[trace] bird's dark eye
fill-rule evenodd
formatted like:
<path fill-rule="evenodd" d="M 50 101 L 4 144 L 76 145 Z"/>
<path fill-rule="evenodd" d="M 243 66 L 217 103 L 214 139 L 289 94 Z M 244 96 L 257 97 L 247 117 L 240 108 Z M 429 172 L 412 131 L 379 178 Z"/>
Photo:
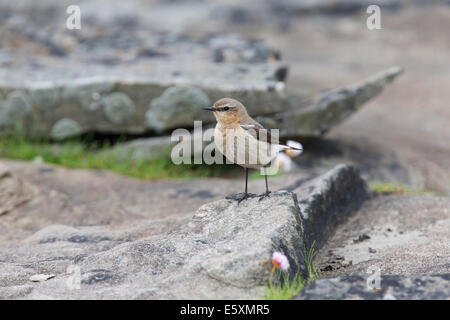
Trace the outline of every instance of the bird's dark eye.
<path fill-rule="evenodd" d="M 227 111 L 231 108 L 227 107 L 224 107 L 223 110 L 225 111 Z"/>

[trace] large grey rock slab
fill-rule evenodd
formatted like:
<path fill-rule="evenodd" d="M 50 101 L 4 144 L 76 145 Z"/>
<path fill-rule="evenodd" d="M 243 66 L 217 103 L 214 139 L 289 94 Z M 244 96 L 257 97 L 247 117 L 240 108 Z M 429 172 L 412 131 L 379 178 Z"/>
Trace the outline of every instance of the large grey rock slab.
<path fill-rule="evenodd" d="M 362 107 L 364 103 L 375 97 L 390 83 L 404 71 L 399 67 L 391 67 L 357 83 L 349 85 L 345 87 L 325 91 L 312 98 L 310 100 L 300 96 L 291 96 L 285 110 L 281 113 L 270 118 L 260 117 L 261 122 L 270 128 L 280 128 L 280 137 L 317 137 L 323 135 L 331 129 L 344 121 Z"/>
<path fill-rule="evenodd" d="M 402 69 L 398 67 L 392 67 L 361 82 L 342 88 L 324 92 L 314 99 L 307 99 L 297 96 L 290 96 L 285 110 L 281 113 L 269 116 L 260 116 L 256 118 L 268 128 L 279 129 L 280 138 L 297 137 L 304 138 L 319 137 L 335 126 L 340 124 L 361 108 L 363 104 L 380 94 L 384 87 L 402 73 Z M 152 159 L 169 155 L 172 147 L 180 141 L 172 140 L 170 136 L 160 136 L 158 137 L 140 138 L 133 141 L 119 144 L 103 152 L 111 156 L 128 157 L 135 159 Z M 152 109 L 147 113 L 147 120 L 152 122 L 155 118 L 166 119 L 161 122 L 172 123 L 179 121 L 181 117 L 175 117 L 178 119 L 170 119 L 171 115 L 175 115 L 180 110 L 175 104 L 167 104 L 172 106 L 170 110 L 162 108 L 160 112 Z M 211 141 L 203 140 L 203 135 L 194 135 L 194 131 L 184 137 L 184 143 L 191 143 L 192 155 L 202 154 L 203 150 Z M 390 175 L 402 175 L 401 180 L 409 179 L 400 164 L 396 163 L 396 167 L 400 173 L 394 172 Z M 191 123 L 195 120 L 192 116 L 195 112 L 191 112 L 187 115 L 183 114 L 184 119 L 189 118 Z M 197 108 L 201 103 L 190 104 L 191 111 Z M 204 129 L 211 129 L 213 123 L 205 124 Z M 369 161 L 373 158 L 367 157 L 364 161 Z M 361 165 L 355 161 L 355 165 Z M 388 159 L 392 162 L 396 160 Z M 376 172 L 375 175 L 381 176 Z M 385 170 L 389 171 L 389 167 Z"/>
<path fill-rule="evenodd" d="M 226 178 L 201 178 L 185 180 L 167 180 L 151 181 L 139 180 L 104 171 L 94 170 L 69 169 L 44 163 L 43 164 L 18 161 L 4 160 L 1 163 L 7 166 L 9 174 L 1 179 L 4 186 L 8 186 L 3 207 L 12 202 L 17 194 L 22 194 L 25 189 L 33 192 L 25 192 L 28 202 L 18 202 L 3 215 L 0 221 L 0 244 L 11 245 L 52 224 L 58 224 L 70 226 L 88 226 L 126 224 L 148 219 L 159 219 L 180 218 L 191 215 L 204 203 L 219 200 L 230 194 L 244 189 L 244 172 L 234 179 Z M 270 190 L 279 190 L 295 184 L 307 175 L 300 173 L 270 178 Z M 249 179 L 249 188 L 251 192 L 259 194 L 265 191 L 264 179 Z M 16 186 L 23 186 L 23 189 Z"/>
<path fill-rule="evenodd" d="M 260 263 L 269 258 L 272 250 L 283 250 L 290 256 L 293 268 L 298 269 L 302 247 L 299 216 L 294 195 L 285 192 L 275 194 L 265 201 L 251 200 L 239 206 L 235 201 L 221 200 L 201 207 L 187 224 L 166 234 L 155 234 L 133 241 L 136 229 L 115 231 L 87 228 L 71 228 L 64 226 L 50 226 L 25 240 L 26 245 L 12 250 L 2 250 L 2 270 L 7 271 L 0 276 L 2 283 L 2 296 L 8 295 L 8 283 L 29 285 L 28 272 L 35 273 L 34 268 L 41 270 L 53 269 L 57 276 L 53 279 L 40 284 L 24 298 L 38 298 L 44 296 L 59 298 L 97 299 L 102 298 L 183 298 L 257 298 L 263 295 L 262 286 L 270 271 Z M 66 274 L 67 268 L 72 264 L 81 270 L 80 290 L 71 290 L 66 283 L 71 276 Z M 27 276 L 24 282 L 20 280 L 25 273 Z M 267 210 L 274 213 L 269 218 Z M 59 257 L 54 256 L 55 251 Z"/>
<path fill-rule="evenodd" d="M 166 158 L 168 162 L 174 152 L 181 149 L 186 150 L 186 155 L 192 162 L 194 157 L 202 157 L 205 149 L 208 145 L 213 144 L 213 130 L 215 129 L 208 126 L 205 131 L 199 132 L 199 134 L 187 131 L 183 135 L 165 136 L 160 136 L 134 139 L 128 142 L 120 143 L 99 152 L 100 155 L 107 157 L 112 157 L 119 159 L 148 160 L 152 160 L 156 158 Z M 210 140 L 203 138 L 209 135 Z M 172 149 L 178 144 L 178 149 Z M 210 130 L 207 135 L 207 130 Z"/>
<path fill-rule="evenodd" d="M 139 10 L 136 3 L 130 5 L 136 10 L 105 10 L 103 5 L 86 1 L 78 4 L 82 10 L 82 28 L 78 30 L 67 30 L 65 23 L 67 18 L 66 9 L 70 2 L 66 1 L 57 2 L 43 1 L 37 7 L 31 1 L 17 7 L 2 3 L 2 11 L 9 12 L 4 18 L 4 31 L 0 37 L 3 48 L 8 49 L 0 52 L 0 132 L 11 132 L 18 128 L 30 137 L 37 138 L 41 137 L 59 140 L 89 132 L 98 132 L 108 134 L 136 134 L 165 131 L 184 126 L 191 127 L 193 120 L 208 120 L 210 116 L 200 109 L 225 96 L 232 96 L 244 102 L 253 113 L 266 114 L 282 110 L 284 103 L 284 85 L 286 66 L 280 59 L 279 53 L 262 41 L 247 39 L 233 34 L 192 35 L 181 30 L 159 31 L 151 28 L 147 21 L 153 20 L 143 14 L 144 10 Z M 9 38 L 18 38 L 20 47 L 10 43 Z"/>
<path fill-rule="evenodd" d="M 365 139 L 356 139 L 350 136 L 339 139 L 328 138 L 306 139 L 301 139 L 304 149 L 302 156 L 294 159 L 299 171 L 306 172 L 312 176 L 324 174 L 330 168 L 342 163 L 350 164 L 358 170 L 362 178 L 371 184 L 389 183 L 393 185 L 403 185 L 415 190 L 421 190 L 421 185 L 415 185 L 416 177 L 421 174 L 411 169 L 405 162 L 396 155 L 394 151 L 388 151 L 384 149 L 385 145 L 369 142 Z"/>
<path fill-rule="evenodd" d="M 318 258 L 324 274 L 331 275 L 349 275 L 361 273 L 369 273 L 371 269 L 378 269 L 381 275 L 390 274 L 399 274 L 406 275 L 450 273 L 450 201 L 449 197 L 441 197 L 430 195 L 412 194 L 398 195 L 378 196 L 364 203 L 358 213 L 337 228 L 334 235 L 329 238 Z"/>
<path fill-rule="evenodd" d="M 321 299 L 344 300 L 448 300 L 450 297 L 450 274 L 429 275 L 386 275 L 381 277 L 379 289 L 374 289 L 371 280 L 370 275 L 356 275 L 333 278 L 320 279 L 305 287 L 294 299 L 301 300 Z M 367 285 L 368 281 L 370 286 Z"/>
<path fill-rule="evenodd" d="M 292 16 L 299 15 L 301 16 L 306 15 L 313 15 L 317 14 L 326 15 L 345 15 L 365 12 L 370 5 L 377 5 L 383 10 L 393 10 L 400 9 L 407 2 L 403 0 L 326 0 L 303 1 L 287 0 L 282 0 L 272 7 L 274 11 L 282 12 L 286 14 L 289 12 Z"/>
<path fill-rule="evenodd" d="M 191 73 L 199 79 L 194 79 L 182 70 L 186 64 L 181 64 L 177 72 L 169 70 L 162 65 L 166 62 L 150 62 L 154 65 L 140 66 L 140 70 L 160 69 L 160 76 L 155 73 L 140 75 L 129 68 L 129 76 L 121 75 L 110 75 L 102 70 L 93 68 L 90 76 L 75 76 L 62 80 L 54 79 L 11 87 L 7 84 L 1 87 L 5 98 L 1 103 L 0 112 L 1 120 L 0 124 L 3 131 L 12 132 L 19 126 L 27 136 L 52 138 L 58 140 L 88 132 L 124 134 L 141 134 L 147 132 L 159 132 L 182 127 L 193 127 L 193 120 L 211 120 L 202 108 L 225 96 L 232 96 L 244 102 L 253 113 L 264 114 L 281 111 L 284 106 L 283 86 L 277 86 L 278 90 L 272 90 L 279 81 L 272 76 L 278 67 L 278 63 L 263 66 L 257 65 L 248 67 L 253 71 L 254 75 L 236 76 L 232 68 L 237 68 L 239 64 L 221 65 L 213 62 L 209 63 L 201 61 L 196 69 L 190 64 Z M 57 101 L 51 105 L 43 98 L 31 98 L 43 94 L 39 91 L 53 91 Z M 184 74 L 184 79 L 170 75 L 174 73 Z M 79 64 L 76 69 L 83 69 L 83 65 Z M 173 62 L 167 65 L 175 69 Z M 9 78 L 9 74 L 5 74 L 5 79 Z M 118 73 L 125 72 L 118 69 Z"/>
<path fill-rule="evenodd" d="M 286 188 L 292 190 L 298 194 L 299 200 L 299 205 L 304 221 L 305 239 L 308 249 L 314 245 L 315 249 L 319 249 L 334 232 L 337 225 L 341 224 L 349 219 L 360 207 L 364 202 L 370 198 L 370 193 L 365 181 L 362 180 L 357 170 L 351 166 L 341 164 L 317 178 L 309 180 L 307 179 L 298 181 L 294 184 Z M 303 197 L 304 194 L 311 194 L 312 196 Z"/>
<path fill-rule="evenodd" d="M 48 224 L 35 232 L 17 241 L 2 241 L 0 268 L 0 296 L 4 298 L 40 299 L 44 298 L 83 299 L 159 299 L 168 298 L 191 299 L 207 299 L 218 298 L 251 299 L 262 298 L 270 271 L 263 262 L 269 260 L 273 251 L 281 251 L 287 255 L 291 265 L 290 275 L 298 271 L 305 274 L 304 251 L 316 234 L 314 224 L 324 225 L 325 216 L 318 214 L 323 210 L 327 210 L 326 203 L 334 200 L 344 216 L 349 215 L 352 208 L 349 202 L 362 201 L 366 195 L 361 198 L 361 182 L 353 174 L 351 167 L 341 166 L 336 168 L 327 175 L 311 180 L 299 179 L 291 181 L 284 190 L 275 192 L 265 199 L 252 198 L 239 204 L 235 201 L 222 199 L 202 205 L 194 214 L 175 215 L 157 218 L 135 218 L 112 221 L 106 224 L 101 221 L 101 213 L 96 213 L 98 221 L 86 226 L 82 219 L 72 225 Z M 41 274 L 51 274 L 56 276 L 40 283 L 29 281 L 30 277 Z M 337 194 L 339 189 L 346 190 L 347 196 Z M 35 213 L 36 217 L 47 214 L 41 211 Z M 9 224 L 21 219 L 16 216 Z M 325 233 L 330 231 L 325 227 Z"/>
<path fill-rule="evenodd" d="M 29 137 L 62 140 L 88 132 L 137 135 L 145 133 L 160 134 L 181 127 L 192 128 L 194 119 L 210 123 L 214 121 L 211 114 L 203 112 L 202 108 L 223 97 L 232 97 L 244 103 L 252 116 L 272 115 L 286 111 L 282 128 L 286 134 L 307 135 L 320 135 L 343 120 L 366 100 L 377 95 L 379 91 L 368 91 L 364 88 L 353 88 L 362 91 L 363 100 L 361 94 L 338 92 L 320 97 L 317 106 L 304 105 L 299 102 L 313 97 L 295 97 L 291 102 L 287 97 L 285 85 L 288 70 L 278 51 L 263 41 L 245 38 L 239 35 L 222 33 L 209 34 L 192 32 L 174 26 L 168 30 L 154 27 L 155 18 L 181 14 L 183 7 L 153 4 L 150 10 L 138 10 L 138 2 L 130 2 L 129 7 L 106 11 L 99 3 L 84 1 L 79 3 L 85 22 L 80 30 L 67 30 L 65 26 L 67 1 L 56 2 L 42 1 L 36 10 L 32 1 L 26 2 L 19 8 L 6 4 L 1 5 L 5 12 L 4 29 L 0 41 L 7 50 L 0 52 L 0 132 L 11 133 L 18 129 Z M 219 10 L 220 6 L 208 2 L 199 14 L 212 18 L 210 10 Z M 10 43 L 9 38 L 17 38 L 20 45 Z M 298 114 L 299 109 L 306 109 Z"/>

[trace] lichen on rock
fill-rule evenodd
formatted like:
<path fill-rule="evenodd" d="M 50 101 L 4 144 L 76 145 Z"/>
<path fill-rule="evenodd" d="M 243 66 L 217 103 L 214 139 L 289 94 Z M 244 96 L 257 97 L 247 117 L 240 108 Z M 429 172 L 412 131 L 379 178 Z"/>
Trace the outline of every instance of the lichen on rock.
<path fill-rule="evenodd" d="M 106 116 L 111 122 L 116 124 L 120 124 L 127 120 L 131 116 L 135 113 L 135 106 L 133 102 L 126 93 L 119 92 L 115 92 L 107 96 L 102 99 L 102 103 L 104 107 L 104 111 Z"/>
<path fill-rule="evenodd" d="M 0 106 L 0 128 L 9 128 L 13 127 L 22 120 L 25 115 L 31 110 L 31 104 L 28 95 L 24 91 L 20 90 L 16 90 L 9 93 L 7 97 Z"/>
<path fill-rule="evenodd" d="M 115 85 L 114 82 L 111 82 L 104 79 L 93 77 L 95 78 L 81 79 L 69 84 L 63 88 L 62 95 L 63 99 L 68 100 L 80 105 L 84 110 L 89 111 L 95 111 L 101 107 L 101 101 L 102 95 L 106 94 L 112 91 Z"/>
<path fill-rule="evenodd" d="M 157 131 L 162 131 L 166 129 L 175 128 L 190 122 L 193 124 L 193 120 L 200 120 L 205 118 L 204 112 L 202 111 L 202 107 L 207 107 L 211 105 L 211 102 L 208 96 L 201 90 L 195 87 L 183 86 L 174 86 L 166 89 L 161 96 L 152 100 L 150 104 L 150 107 L 145 116 L 148 128 Z"/>
<path fill-rule="evenodd" d="M 38 109 L 44 110 L 51 108 L 55 108 L 59 105 L 60 101 L 60 97 L 59 88 L 52 82 L 45 82 L 41 83 L 37 83 L 32 86 L 29 90 L 29 94 L 32 102 L 34 106 Z"/>
<path fill-rule="evenodd" d="M 56 140 L 62 140 L 75 136 L 79 135 L 82 131 L 82 127 L 75 121 L 71 119 L 65 118 L 63 118 L 56 122 L 53 126 L 51 130 L 51 137 Z"/>

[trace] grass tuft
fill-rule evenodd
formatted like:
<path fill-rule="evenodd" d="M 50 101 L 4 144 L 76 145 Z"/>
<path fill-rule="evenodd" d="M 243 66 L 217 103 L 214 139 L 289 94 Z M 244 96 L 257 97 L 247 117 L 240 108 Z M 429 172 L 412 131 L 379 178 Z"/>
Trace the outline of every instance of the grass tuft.
<path fill-rule="evenodd" d="M 265 287 L 265 300 L 287 300 L 291 299 L 299 293 L 304 287 L 306 285 L 311 283 L 320 277 L 320 271 L 317 265 L 313 262 L 316 252 L 314 248 L 315 243 L 314 241 L 309 250 L 304 249 L 305 263 L 308 275 L 306 280 L 298 271 L 293 278 L 289 279 L 286 273 L 282 272 L 278 270 L 275 274 L 275 278 L 280 280 L 276 284 L 272 284 L 272 281 L 268 281 L 268 283 Z"/>
<path fill-rule="evenodd" d="M 413 189 L 407 186 L 401 184 L 391 183 L 384 183 L 376 182 L 371 185 L 371 189 L 377 194 L 380 195 L 405 194 L 426 195 L 431 194 L 435 194 L 434 192 L 430 191 L 425 191 Z"/>
<path fill-rule="evenodd" d="M 137 178 L 151 180 L 171 178 L 184 179 L 203 177 L 214 177 L 227 175 L 230 171 L 230 166 L 220 165 L 187 165 L 176 165 L 172 163 L 168 155 L 163 156 L 150 160 L 137 160 L 116 156 L 110 154 L 106 155 L 101 152 L 109 147 L 109 143 L 105 142 L 100 145 L 93 145 L 80 140 L 72 140 L 59 144 L 55 144 L 48 141 L 30 141 L 24 138 L 20 135 L 0 137 L 0 157 L 7 158 L 32 161 L 37 158 L 41 159 L 45 162 L 71 168 L 109 170 L 120 174 Z"/>
<path fill-rule="evenodd" d="M 305 286 L 306 282 L 302 275 L 298 273 L 291 279 L 289 280 L 285 274 L 281 274 L 277 271 L 274 275 L 278 278 L 281 279 L 280 284 L 271 285 L 267 284 L 265 288 L 266 289 L 265 300 L 288 300 L 292 298 L 300 292 Z"/>

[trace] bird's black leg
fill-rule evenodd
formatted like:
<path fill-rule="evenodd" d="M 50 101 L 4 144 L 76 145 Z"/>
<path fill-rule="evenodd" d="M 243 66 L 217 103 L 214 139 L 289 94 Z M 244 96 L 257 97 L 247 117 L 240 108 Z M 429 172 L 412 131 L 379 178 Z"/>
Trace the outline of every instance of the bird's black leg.
<path fill-rule="evenodd" d="M 235 194 L 227 196 L 226 199 L 236 200 L 239 203 L 246 199 L 251 198 L 257 196 L 254 194 L 248 193 L 248 168 L 245 168 L 245 191 L 242 193 Z"/>
<path fill-rule="evenodd" d="M 248 188 L 248 168 L 245 168 L 245 189 L 244 193 L 247 194 Z"/>
<path fill-rule="evenodd" d="M 265 181 L 266 188 L 266 192 L 259 196 L 259 200 L 261 200 L 266 197 L 268 197 L 271 192 L 269 190 L 268 184 L 268 180 L 265 166 L 263 169 L 264 169 Z"/>

